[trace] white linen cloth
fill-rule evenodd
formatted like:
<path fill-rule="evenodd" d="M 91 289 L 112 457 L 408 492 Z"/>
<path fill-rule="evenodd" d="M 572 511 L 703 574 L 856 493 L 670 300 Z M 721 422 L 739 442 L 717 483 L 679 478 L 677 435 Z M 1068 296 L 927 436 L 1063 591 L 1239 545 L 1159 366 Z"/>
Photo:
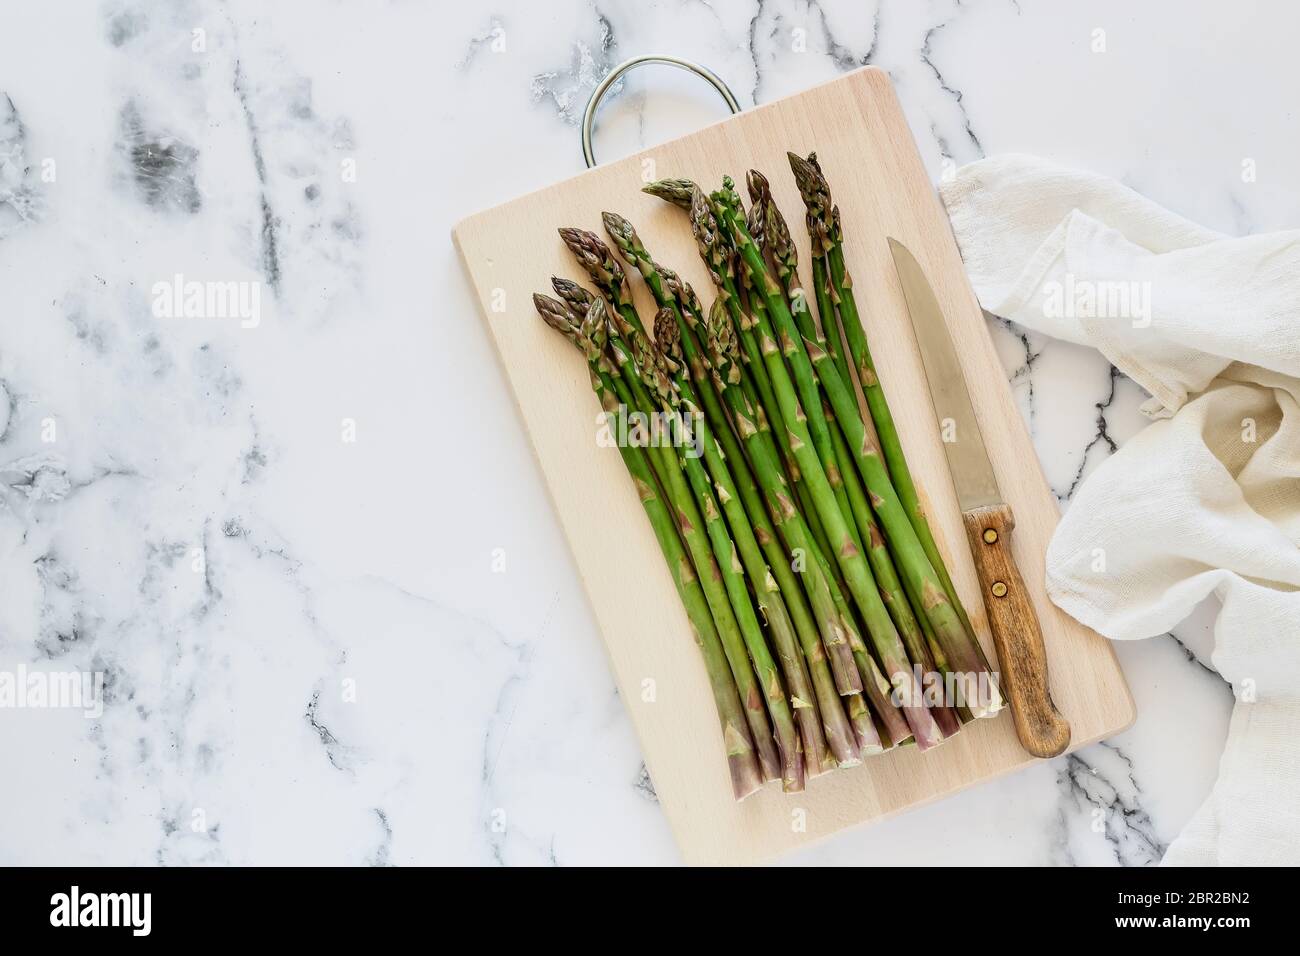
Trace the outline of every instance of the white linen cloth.
<path fill-rule="evenodd" d="M 1169 631 L 1210 593 L 1220 600 L 1212 663 L 1233 686 L 1236 699 L 1218 780 L 1209 798 L 1167 852 L 1164 864 L 1203 865 L 1300 864 L 1300 408 L 1300 230 L 1231 239 L 1189 222 L 1106 177 L 1065 169 L 1031 157 L 1008 155 L 969 164 L 940 189 L 978 298 L 988 311 L 1049 335 L 1095 347 L 1153 396 L 1143 410 L 1154 420 L 1081 483 L 1046 555 L 1051 600 L 1080 621 L 1114 640 L 1140 639 Z"/>

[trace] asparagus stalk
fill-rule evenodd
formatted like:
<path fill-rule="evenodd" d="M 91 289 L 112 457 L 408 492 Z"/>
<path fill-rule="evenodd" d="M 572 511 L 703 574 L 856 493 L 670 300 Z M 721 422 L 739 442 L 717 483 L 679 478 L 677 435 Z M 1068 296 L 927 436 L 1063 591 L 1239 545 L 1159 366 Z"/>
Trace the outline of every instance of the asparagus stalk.
<path fill-rule="evenodd" d="M 680 361 L 690 369 L 698 394 L 704 398 L 705 418 L 722 445 L 723 456 L 735 474 L 745 515 L 731 520 L 743 537 L 744 521 L 752 523 L 753 533 L 776 582 L 777 604 L 787 604 L 798 641 L 786 641 L 779 607 L 772 628 L 793 695 L 811 702 L 808 666 L 799 647 L 820 642 L 816 626 L 803 593 L 773 527 L 757 483 L 719 399 L 717 380 L 706 353 L 707 332 L 701 306 L 692 288 L 669 269 L 646 262 L 660 273 L 663 287 L 670 295 L 665 311 L 670 313 L 678 327 L 661 330 L 656 322 L 656 339 L 677 358 L 676 349 L 681 351 Z M 840 758 L 852 759 L 853 755 L 837 745 L 829 751 L 817 706 L 795 710 L 805 738 L 809 776 L 833 768 Z M 759 581 L 763 562 L 751 548 L 749 557 L 741 550 L 752 580 Z M 831 734 L 839 735 L 842 731 L 841 721 L 830 715 Z M 768 429 L 765 418 L 759 421 L 760 432 Z"/>
<path fill-rule="evenodd" d="M 755 242 L 771 256 L 776 277 L 783 290 L 790 310 L 802 327 L 801 316 L 808 316 L 816 330 L 805 334 L 815 341 L 820 339 L 822 331 L 816 324 L 816 317 L 808 307 L 806 294 L 799 278 L 797 253 L 786 221 L 771 195 L 769 182 L 761 172 L 751 169 L 747 174 L 747 183 L 751 198 L 751 210 L 762 208 L 763 235 L 759 236 L 750 230 Z"/>
<path fill-rule="evenodd" d="M 771 448 L 761 440 L 755 407 L 740 385 L 739 360 L 733 328 L 720 301 L 716 299 L 705 330 L 716 385 L 731 411 L 736 430 L 745 444 L 754 472 L 768 500 L 776 529 L 791 554 L 815 555 L 816 549 L 800 514 L 791 501 L 786 484 Z M 821 712 L 828 742 L 837 761 L 843 766 L 857 764 L 859 753 L 839 702 L 836 684 L 832 677 L 825 646 L 814 631 L 800 630 L 799 635 L 809 666 Z M 814 556 L 802 573 L 824 633 L 830 631 L 838 644 L 847 644 L 845 626 L 822 568 Z"/>
<path fill-rule="evenodd" d="M 696 644 L 700 649 L 721 726 L 735 800 L 741 800 L 762 787 L 763 778 L 743 709 L 701 584 L 678 536 L 677 530 L 649 465 L 647 450 L 624 445 L 619 449 L 653 529 L 677 591 L 688 616 Z M 601 326 L 593 321 L 589 331 L 599 337 L 594 341 L 581 331 L 571 315 L 556 301 L 540 295 L 533 298 L 543 319 L 572 342 L 588 358 L 593 388 L 606 414 L 618 414 L 619 403 L 608 360 L 600 343 Z"/>
<path fill-rule="evenodd" d="M 780 552 L 765 514 L 757 488 L 719 406 L 714 414 L 705 414 L 711 432 L 701 429 L 699 435 L 709 469 L 760 608 L 767 619 L 790 694 L 790 703 L 805 743 L 804 752 L 805 769 L 811 776 L 834 767 L 826 759 L 827 746 L 800 646 L 795 636 L 796 620 L 811 628 L 811 620 L 801 595 L 795 592 L 800 602 L 791 601 L 789 610 L 778 582 L 770 574 L 761 552 L 773 547 L 779 560 Z M 656 322 L 656 344 L 684 368 L 688 364 L 704 383 L 698 392 L 717 405 L 702 356 L 693 355 L 689 363 L 681 350 L 680 330 L 663 328 Z M 552 279 L 554 288 L 578 315 L 585 314 L 594 297 L 569 280 Z M 782 780 L 788 790 L 799 788 L 803 776 L 790 764 Z M 695 390 L 683 379 L 676 384 L 690 402 L 695 402 Z M 715 437 L 722 440 L 721 450 L 714 443 Z M 680 341 L 671 340 L 674 331 Z M 784 567 L 783 559 L 775 567 Z"/>
<path fill-rule="evenodd" d="M 626 261 L 638 268 L 655 298 L 661 305 L 675 309 L 664 285 L 662 275 L 645 248 L 631 223 L 621 216 L 606 212 L 602 216 L 607 232 Z M 842 640 L 828 646 L 831 652 L 840 694 L 861 693 L 861 681 L 846 645 Z"/>
<path fill-rule="evenodd" d="M 831 287 L 824 256 L 818 254 L 818 240 L 813 238 L 813 254 L 811 258 L 814 292 L 830 352 L 842 379 L 846 381 L 852 381 L 847 361 L 845 347 L 834 307 Z M 814 225 L 810 216 L 808 229 L 813 236 Z"/>
<path fill-rule="evenodd" d="M 782 779 L 781 765 L 760 687 L 749 661 L 745 640 L 710 537 L 693 492 L 682 472 L 679 459 L 670 449 L 656 445 L 651 456 L 659 459 L 658 475 L 678 511 L 678 525 L 698 574 L 743 704 L 764 779 Z M 619 375 L 614 382 L 621 400 L 630 408 L 652 413 L 660 404 L 651 398 L 631 359 L 631 352 L 622 341 L 609 333 L 609 313 L 601 300 L 596 300 L 589 309 L 583 328 L 597 320 L 605 323 L 609 350 Z M 731 560 L 727 552 L 723 560 Z"/>
<path fill-rule="evenodd" d="M 755 289 L 765 302 L 767 311 L 755 310 L 763 356 L 790 434 L 790 444 L 832 545 L 833 552 L 876 647 L 892 685 L 903 700 L 904 711 L 920 748 L 936 745 L 943 735 L 924 704 L 918 683 L 907 664 L 906 656 L 861 549 L 857 548 L 814 448 L 806 421 L 821 419 L 820 414 L 805 418 L 799 396 L 784 363 L 789 362 L 802 385 L 802 393 L 812 384 L 812 398 L 821 408 L 809 358 L 780 291 L 767 272 L 761 254 L 749 234 L 729 177 L 721 191 L 713 194 L 713 214 L 727 233 L 751 276 Z M 837 415 L 846 415 L 834 391 L 839 379 L 832 364 L 826 366 L 823 379 Z M 879 475 L 863 475 L 868 490 L 875 496 Z M 827 354 L 813 346 L 822 358 Z"/>
<path fill-rule="evenodd" d="M 781 754 L 783 787 L 789 791 L 803 788 L 802 753 L 790 706 L 776 665 L 767 646 L 746 585 L 745 568 L 739 559 L 737 546 L 728 530 L 719 499 L 736 501 L 736 490 L 729 474 L 720 474 L 716 493 L 705 469 L 694 453 L 696 434 L 706 459 L 712 459 L 719 472 L 726 471 L 714 439 L 697 407 L 682 396 L 676 385 L 678 370 L 661 349 L 615 313 L 612 322 L 610 344 L 615 363 L 639 377 L 648 392 L 673 419 L 680 461 L 704 518 L 704 525 L 729 598 L 771 716 Z M 743 520 L 743 509 L 732 509 L 732 519 Z M 767 567 L 762 566 L 763 577 L 754 582 L 763 585 Z M 676 327 L 669 316 L 669 325 Z"/>
<path fill-rule="evenodd" d="M 559 229 L 561 237 L 580 264 L 584 266 L 593 282 L 616 312 L 637 331 L 644 334 L 646 330 L 632 300 L 625 273 L 607 244 L 595 232 L 569 227 Z"/>
<path fill-rule="evenodd" d="M 832 410 L 823 403 L 823 409 L 844 478 L 851 514 L 858 531 L 858 544 L 865 542 L 868 561 L 880 587 L 882 598 L 913 663 L 919 665 L 927 676 L 935 673 L 935 666 L 930 649 L 909 604 L 873 515 L 839 428 L 835 424 Z M 820 256 L 813 256 L 815 277 L 820 273 L 822 291 L 818 295 L 820 322 L 808 307 L 798 272 L 798 255 L 785 219 L 776 205 L 765 177 L 756 170 L 750 170 L 747 179 L 753 207 L 763 207 L 764 237 L 755 239 L 766 248 L 774 264 L 777 280 L 781 285 L 800 334 L 823 349 L 827 349 L 827 335 L 833 336 L 837 352 L 842 352 L 835 315 Z M 936 719 L 946 736 L 955 733 L 961 726 L 952 713 L 944 709 L 936 713 Z M 813 226 L 813 217 L 809 214 L 810 230 Z"/>
<path fill-rule="evenodd" d="M 594 285 L 606 300 L 640 331 L 645 330 L 631 302 L 624 271 L 607 245 L 593 232 L 572 227 L 561 227 L 558 232 L 564 242 L 581 266 L 586 270 Z"/>
<path fill-rule="evenodd" d="M 818 224 L 814 238 L 825 257 L 834 301 L 839 308 L 849 353 L 871 415 L 884 459 L 902 507 L 915 534 L 966 634 L 966 640 L 985 671 L 988 664 L 941 556 L 921 503 L 901 446 L 901 442 L 871 356 L 843 252 L 843 237 L 839 210 L 832 202 L 829 187 L 813 153 L 807 160 L 789 152 L 789 161 L 808 212 L 809 221 Z"/>
<path fill-rule="evenodd" d="M 738 449 L 725 459 L 707 415 L 702 419 L 692 415 L 698 439 L 704 450 L 704 458 L 740 557 L 740 565 L 747 576 L 760 609 L 765 615 L 790 692 L 790 704 L 799 723 L 802 737 L 819 749 L 813 750 L 819 769 L 824 760 L 826 744 L 794 622 L 788 610 L 777 580 L 769 569 L 750 519 L 751 509 L 760 527 L 767 523 L 761 502 L 741 494 L 730 470 L 744 467 L 750 485 L 753 480 Z M 664 307 L 655 319 L 656 347 L 678 368 L 674 378 L 680 411 L 691 408 L 693 391 L 685 376 L 686 361 L 682 345 L 681 316 Z M 802 789 L 802 760 L 792 770 L 799 772 L 793 783 L 789 778 L 784 781 L 787 791 Z M 699 392 L 717 400 L 708 381 Z M 724 419 L 718 432 L 731 437 Z M 780 690 L 773 667 L 771 681 Z M 771 665 L 759 665 L 759 656 L 755 656 L 755 667 Z"/>
<path fill-rule="evenodd" d="M 803 504 L 810 524 L 823 552 L 828 553 L 832 550 L 816 510 L 805 506 L 809 497 L 790 438 L 793 433 L 786 425 L 784 411 L 775 397 L 755 331 L 757 324 L 753 314 L 742 308 L 735 281 L 733 252 L 718 233 L 717 224 L 701 191 L 688 180 L 666 180 L 644 187 L 646 191 L 681 206 L 685 197 L 689 196 L 692 227 L 700 254 L 721 294 L 721 299 L 737 331 L 746 362 L 760 397 L 756 409 L 766 410 L 778 448 L 789 462 L 788 471 L 795 498 Z M 862 679 L 855 664 L 844 626 L 837 611 L 827 604 L 830 582 L 822 581 L 815 562 L 808 562 L 804 567 L 805 583 L 817 613 L 830 666 L 841 694 L 860 693 Z M 802 553 L 808 555 L 818 550 L 813 539 L 806 539 Z M 790 495 L 788 490 L 782 494 L 788 500 Z"/>

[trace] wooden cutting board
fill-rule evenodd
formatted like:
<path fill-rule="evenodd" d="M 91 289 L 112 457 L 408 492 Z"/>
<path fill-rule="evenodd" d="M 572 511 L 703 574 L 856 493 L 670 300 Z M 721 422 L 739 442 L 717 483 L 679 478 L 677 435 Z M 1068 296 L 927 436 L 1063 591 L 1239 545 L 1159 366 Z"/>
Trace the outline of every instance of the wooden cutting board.
<path fill-rule="evenodd" d="M 1059 516 L 961 263 L 959 252 L 886 73 L 868 68 L 467 218 L 453 231 L 606 643 L 619 690 L 636 726 L 652 781 L 687 862 L 702 864 L 751 864 L 850 827 L 926 802 L 1024 766 L 1032 759 L 1019 747 L 1009 715 L 977 722 L 940 748 L 924 754 L 907 747 L 811 781 L 803 794 L 783 795 L 775 783 L 740 804 L 733 803 L 713 700 L 683 611 L 617 449 L 597 446 L 597 406 L 582 356 L 536 317 L 530 293 L 547 292 L 552 274 L 586 280 L 555 233 L 558 226 L 574 225 L 602 232 L 600 211 L 616 210 L 634 222 L 652 255 L 690 280 L 707 307 L 715 294 L 682 211 L 639 191 L 652 178 L 689 177 L 713 189 L 725 173 L 742 185 L 747 168 L 763 170 L 800 244 L 800 262 L 809 261 L 803 209 L 784 151 L 817 152 L 844 218 L 847 255 L 876 363 L 944 556 L 991 659 L 992 645 L 922 368 L 885 237 L 892 236 L 907 244 L 926 270 L 949 320 L 1000 487 L 1017 515 L 1015 553 L 1042 621 L 1054 699 L 1072 726 L 1075 748 L 1127 728 L 1136 713 L 1109 642 L 1060 612 L 1044 595 L 1044 553 Z M 638 279 L 632 281 L 643 316 L 653 315 L 652 300 Z"/>

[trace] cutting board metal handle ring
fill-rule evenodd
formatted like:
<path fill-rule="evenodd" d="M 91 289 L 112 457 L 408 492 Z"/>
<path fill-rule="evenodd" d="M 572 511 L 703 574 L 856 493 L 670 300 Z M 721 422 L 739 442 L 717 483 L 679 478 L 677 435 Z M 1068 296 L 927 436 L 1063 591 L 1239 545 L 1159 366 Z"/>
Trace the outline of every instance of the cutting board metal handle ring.
<path fill-rule="evenodd" d="M 630 58 L 613 67 L 594 89 L 585 107 L 581 125 L 581 138 L 584 157 L 587 167 L 591 168 L 597 165 L 592 145 L 592 136 L 595 114 L 605 94 L 625 73 L 639 66 L 650 64 L 668 65 L 694 73 L 710 83 L 725 101 L 733 114 L 741 112 L 742 108 L 725 82 L 715 73 L 702 65 L 680 58 L 668 55 L 647 54 Z"/>

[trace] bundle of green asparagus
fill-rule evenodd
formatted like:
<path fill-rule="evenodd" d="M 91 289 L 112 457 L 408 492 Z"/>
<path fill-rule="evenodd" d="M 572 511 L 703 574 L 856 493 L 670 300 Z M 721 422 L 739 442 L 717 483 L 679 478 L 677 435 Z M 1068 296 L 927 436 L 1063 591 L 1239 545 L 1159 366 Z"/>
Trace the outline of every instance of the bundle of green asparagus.
<path fill-rule="evenodd" d="M 630 222 L 606 212 L 603 226 L 619 256 L 595 232 L 565 227 L 558 232 L 596 288 L 594 293 L 570 279 L 554 278 L 553 296 L 533 296 L 539 315 L 586 356 L 593 390 L 607 415 L 663 423 L 670 442 L 654 441 L 634 430 L 618 447 L 655 534 L 704 658 L 737 801 L 778 778 L 786 792 L 802 791 L 805 780 L 904 744 L 926 751 L 958 732 L 964 721 L 996 713 L 1002 705 L 996 682 L 955 591 L 918 497 L 872 358 L 845 258 L 841 216 L 815 156 L 788 156 L 806 208 L 813 299 L 802 288 L 796 246 L 763 174 L 750 170 L 748 212 L 729 177 L 710 195 L 688 180 L 662 180 L 644 189 L 684 209 L 718 294 L 707 311 L 689 284 L 652 258 Z M 648 322 L 635 307 L 623 263 L 640 275 L 658 307 Z"/>

